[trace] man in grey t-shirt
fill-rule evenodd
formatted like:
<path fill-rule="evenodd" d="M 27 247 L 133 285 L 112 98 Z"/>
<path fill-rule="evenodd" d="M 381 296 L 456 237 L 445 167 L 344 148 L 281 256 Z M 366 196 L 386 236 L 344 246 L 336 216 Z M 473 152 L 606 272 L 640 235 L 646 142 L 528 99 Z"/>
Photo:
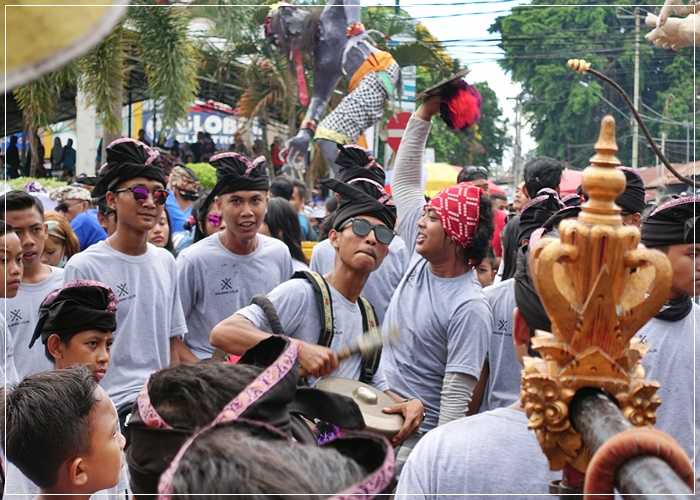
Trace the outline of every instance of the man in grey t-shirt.
<path fill-rule="evenodd" d="M 19 237 L 22 249 L 23 275 L 17 293 L 0 300 L 0 307 L 5 317 L 7 331 L 2 331 L 3 335 L 7 335 L 7 345 L 13 354 L 18 381 L 29 375 L 43 371 L 50 370 L 52 366 L 45 356 L 42 348 L 29 349 L 29 344 L 38 319 L 39 306 L 48 293 L 62 285 L 63 281 L 63 269 L 43 264 L 41 260 L 47 235 L 47 230 L 44 220 L 44 209 L 39 199 L 23 191 L 13 190 L 0 197 L 0 209 L 4 211 L 2 217 Z"/>
<path fill-rule="evenodd" d="M 561 473 L 550 471 L 547 459 L 540 447 L 534 433 L 528 429 L 528 419 L 518 399 L 512 405 L 460 419 L 432 430 L 416 445 L 403 468 L 397 488 L 396 498 L 402 500 L 410 498 L 437 499 L 443 495 L 456 494 L 485 495 L 501 495 L 516 494 L 520 498 L 534 499 L 548 493 L 549 482 L 561 477 Z M 524 321 L 523 316 L 533 317 L 532 304 L 538 299 L 536 295 L 525 300 L 525 294 L 521 294 L 516 304 L 520 311 L 513 317 L 511 350 L 520 367 L 524 355 L 532 355 L 528 350 L 533 329 Z"/>
<path fill-rule="evenodd" d="M 395 173 L 392 186 L 398 209 L 399 232 L 412 254 L 406 273 L 395 291 L 384 318 L 383 329 L 398 328 L 402 338 L 397 345 L 386 346 L 382 353 L 380 369 L 389 386 L 403 396 L 421 399 L 426 407 L 426 416 L 421 428 L 421 433 L 464 415 L 485 358 L 487 342 L 492 322 L 490 309 L 477 280 L 474 264 L 479 262 L 487 252 L 492 232 L 490 200 L 476 187 L 465 183 L 443 190 L 426 206 L 421 179 L 421 160 L 430 128 L 430 120 L 439 110 L 439 97 L 427 100 L 410 119 L 397 156 Z M 405 459 L 405 453 L 399 452 L 399 466 Z"/>
<path fill-rule="evenodd" d="M 188 335 L 185 343 L 199 359 L 210 358 L 214 350 L 209 341 L 209 334 L 215 325 L 235 311 L 249 304 L 253 296 L 267 293 L 275 287 L 290 278 L 293 273 L 292 261 L 289 251 L 284 243 L 277 239 L 258 234 L 267 208 L 267 192 L 269 181 L 262 165 L 255 165 L 247 158 L 237 153 L 228 152 L 213 156 L 209 162 L 217 168 L 218 182 L 210 194 L 226 225 L 226 229 L 212 235 L 185 249 L 177 258 L 178 280 L 183 310 L 187 319 Z"/>
<path fill-rule="evenodd" d="M 133 401 L 152 372 L 182 362 L 194 362 L 198 359 L 188 350 L 182 340 L 187 332 L 177 286 L 175 261 L 170 253 L 147 242 L 148 233 L 162 213 L 167 194 L 162 168 L 155 164 L 156 153 L 140 142 L 125 138 L 114 141 L 107 147 L 107 165 L 102 169 L 93 196 L 105 198 L 106 202 L 117 215 L 117 230 L 109 238 L 73 256 L 65 266 L 65 280 L 88 279 L 100 281 L 113 289 L 118 300 L 117 323 L 111 353 L 111 363 L 101 383 L 117 407 L 122 425 Z M 43 348 L 34 346 L 42 352 Z"/>
<path fill-rule="evenodd" d="M 337 253 L 333 272 L 324 277 L 330 291 L 330 297 L 333 314 L 333 335 L 329 348 L 318 345 L 323 322 L 319 316 L 319 305 L 311 284 L 304 279 L 294 279 L 280 285 L 267 295 L 274 306 L 285 334 L 300 341 L 299 358 L 302 370 L 307 374 L 316 377 L 327 375 L 337 370 L 336 375 L 357 380 L 361 375 L 359 355 L 355 355 L 339 364 L 335 351 L 355 343 L 363 333 L 363 322 L 358 303 L 361 292 L 369 274 L 377 268 L 386 256 L 393 234 L 395 211 L 390 197 L 363 184 L 348 185 L 333 179 L 327 181 L 330 188 L 342 194 L 329 236 L 331 244 Z M 227 352 L 239 354 L 270 335 L 271 327 L 262 309 L 256 305 L 250 305 L 219 324 L 212 330 L 211 343 Z M 399 403 L 384 410 L 388 413 L 401 413 L 405 419 L 404 426 L 393 438 L 394 443 L 400 442 L 416 429 L 422 420 L 423 406 L 419 400 L 402 401 L 398 396 L 393 398 Z M 375 376 L 371 382 L 382 389 L 389 388 Z M 347 147 L 338 154 L 341 160 L 350 154 L 346 150 L 354 147 Z"/>
<path fill-rule="evenodd" d="M 700 320 L 700 309 L 691 298 L 700 292 L 700 225 L 696 214 L 700 211 L 700 197 L 692 196 L 672 200 L 658 207 L 642 222 L 641 239 L 645 246 L 663 251 L 669 259 L 673 270 L 670 298 L 659 313 L 640 329 L 635 336 L 650 348 L 642 360 L 648 379 L 655 380 L 662 384 L 658 394 L 663 402 L 657 410 L 656 427 L 669 434 L 681 445 L 695 465 L 697 477 L 699 443 L 695 440 L 699 428 L 700 400 L 692 388 L 700 386 L 700 367 L 698 361 L 700 346 L 695 345 L 698 338 L 697 325 Z"/>

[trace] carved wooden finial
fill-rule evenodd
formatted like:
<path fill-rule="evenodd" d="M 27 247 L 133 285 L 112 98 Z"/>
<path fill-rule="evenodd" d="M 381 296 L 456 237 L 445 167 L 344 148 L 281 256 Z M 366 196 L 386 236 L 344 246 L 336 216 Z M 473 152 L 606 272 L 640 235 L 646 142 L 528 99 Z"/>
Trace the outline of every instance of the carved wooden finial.
<path fill-rule="evenodd" d="M 583 187 L 589 197 L 577 219 L 564 220 L 559 225 L 559 238 L 543 238 L 530 250 L 531 268 L 536 289 L 552 325 L 552 333 L 538 331 L 532 341 L 533 348 L 542 358 L 525 358 L 521 390 L 521 402 L 529 418 L 529 426 L 536 434 L 553 470 L 558 470 L 569 464 L 581 471 L 585 471 L 589 456 L 579 435 L 569 421 L 568 405 L 578 389 L 585 387 L 600 388 L 615 398 L 627 418 L 635 425 L 653 425 L 660 400 L 655 394 L 658 384 L 644 380 L 644 371 L 640 363 L 645 348 L 632 339 L 636 331 L 657 312 L 669 294 L 672 273 L 669 261 L 663 253 L 639 246 L 640 234 L 636 227 L 624 226 L 615 199 L 625 188 L 625 176 L 617 166 L 614 118 L 606 116 L 602 121 L 599 139 L 595 146 L 596 154 L 583 175 Z"/>
<path fill-rule="evenodd" d="M 616 155 L 618 149 L 615 136 L 615 119 L 610 115 L 606 115 L 602 120 L 598 140 L 595 145 L 596 154 L 591 158 L 591 164 L 589 168 L 585 169 L 582 181 L 583 190 L 589 195 L 589 200 L 582 206 L 581 221 L 591 224 L 603 224 L 617 226 L 622 225 L 621 210 L 613 201 L 625 190 L 625 176 L 621 171 L 615 168 L 619 166 L 620 162 Z"/>
<path fill-rule="evenodd" d="M 596 153 L 590 160 L 592 166 L 607 166 L 616 167 L 622 164 L 616 156 L 618 149 L 616 142 L 615 121 L 612 115 L 606 115 L 602 120 L 598 140 L 594 147 Z"/>

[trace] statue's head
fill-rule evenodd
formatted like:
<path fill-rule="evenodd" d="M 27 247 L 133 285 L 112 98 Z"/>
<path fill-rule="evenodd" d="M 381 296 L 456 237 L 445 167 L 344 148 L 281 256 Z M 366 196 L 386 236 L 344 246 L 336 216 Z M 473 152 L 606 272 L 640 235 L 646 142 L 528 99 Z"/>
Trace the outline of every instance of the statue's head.
<path fill-rule="evenodd" d="M 278 48 L 287 52 L 293 46 L 299 44 L 307 26 L 310 13 L 309 11 L 290 4 L 285 2 L 281 2 L 271 6 L 268 15 L 265 20 L 264 26 L 266 38 Z"/>

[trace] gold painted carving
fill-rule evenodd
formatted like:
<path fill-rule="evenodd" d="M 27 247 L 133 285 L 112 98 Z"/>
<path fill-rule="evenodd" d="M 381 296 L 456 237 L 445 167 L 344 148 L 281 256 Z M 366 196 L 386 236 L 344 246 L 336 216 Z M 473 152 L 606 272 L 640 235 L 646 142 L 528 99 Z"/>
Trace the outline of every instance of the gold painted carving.
<path fill-rule="evenodd" d="M 577 219 L 563 220 L 559 226 L 560 239 L 544 237 L 530 252 L 530 267 L 539 296 L 552 324 L 552 333 L 537 331 L 531 346 L 542 358 L 525 358 L 521 388 L 521 402 L 528 416 L 529 426 L 535 433 L 552 470 L 561 470 L 567 463 L 584 473 L 590 457 L 578 433 L 573 429 L 569 416 L 569 404 L 578 389 L 590 387 L 600 388 L 616 399 L 627 419 L 636 426 L 653 424 L 660 399 L 656 394 L 658 383 L 644 380 L 644 370 L 640 362 L 646 348 L 632 337 L 663 305 L 670 291 L 672 273 L 670 264 L 664 253 L 641 246 L 638 228 L 623 225 L 619 207 L 614 202 L 625 186 L 625 177 L 618 167 L 614 119 L 609 115 L 603 118 L 595 155 L 583 175 L 583 188 L 590 197 Z"/>

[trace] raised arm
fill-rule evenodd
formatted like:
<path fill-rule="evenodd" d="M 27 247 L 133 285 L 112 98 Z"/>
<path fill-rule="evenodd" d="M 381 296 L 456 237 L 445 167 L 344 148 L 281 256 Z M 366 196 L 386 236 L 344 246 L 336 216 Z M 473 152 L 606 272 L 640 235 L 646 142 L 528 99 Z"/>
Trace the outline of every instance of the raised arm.
<path fill-rule="evenodd" d="M 397 155 L 392 183 L 392 191 L 397 207 L 399 219 L 403 219 L 409 214 L 425 204 L 423 187 L 421 178 L 422 174 L 422 159 L 430 129 L 430 122 L 433 116 L 439 112 L 440 98 L 436 96 L 422 103 L 410 119 L 402 139 Z"/>

